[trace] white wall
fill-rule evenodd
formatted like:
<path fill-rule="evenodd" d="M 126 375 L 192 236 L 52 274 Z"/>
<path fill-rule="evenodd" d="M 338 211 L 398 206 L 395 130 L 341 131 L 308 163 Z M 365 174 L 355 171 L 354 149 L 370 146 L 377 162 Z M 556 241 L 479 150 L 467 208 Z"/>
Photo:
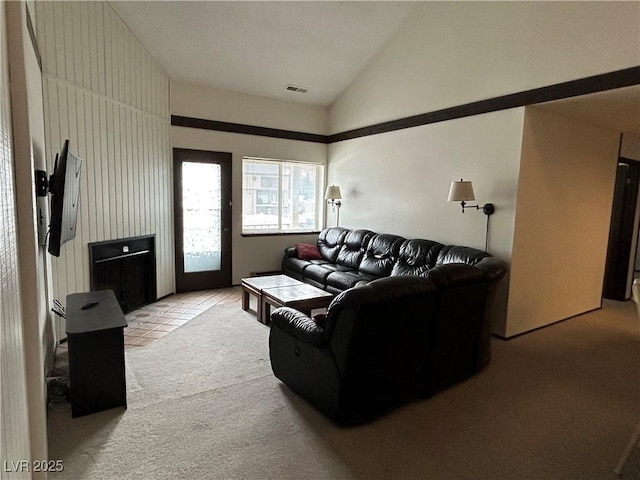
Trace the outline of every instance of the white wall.
<path fill-rule="evenodd" d="M 522 159 L 518 195 L 510 287 L 508 322 L 504 334 L 510 336 L 574 316 L 589 310 L 600 308 L 617 163 L 619 133 L 547 112 L 541 108 L 526 108 Z"/>
<path fill-rule="evenodd" d="M 515 212 L 515 191 L 519 170 L 523 109 L 509 110 L 444 122 L 332 144 L 329 149 L 330 164 L 329 183 L 340 185 L 343 198 L 341 213 L 341 224 L 353 228 L 369 228 L 379 232 L 393 233 L 411 238 L 425 238 L 445 243 L 454 243 L 484 249 L 486 217 L 481 211 L 468 210 L 462 215 L 460 203 L 447 203 L 450 182 L 462 178 L 473 181 L 475 193 L 479 204 L 494 203 L 497 211 L 491 216 L 489 252 L 508 259 L 512 245 L 512 235 Z"/>
<path fill-rule="evenodd" d="M 48 171 L 52 172 L 54 159 L 65 138 L 70 138 L 70 150 L 83 159 L 80 210 L 76 239 L 62 247 L 60 258 L 52 260 L 54 281 L 53 296 L 64 302 L 67 294 L 90 289 L 90 279 L 88 243 L 151 234 L 156 234 L 157 295 L 161 297 L 174 291 L 173 229 L 172 210 L 172 178 L 169 113 L 169 79 L 106 2 L 37 2 L 37 29 L 43 59 Z"/>
<path fill-rule="evenodd" d="M 330 109 L 330 129 L 332 133 L 503 95 L 635 66 L 640 62 L 640 2 L 458 2 L 420 2 L 398 33 L 374 58 Z"/>
<path fill-rule="evenodd" d="M 36 197 L 34 187 L 35 169 L 43 169 L 45 164 L 44 157 L 45 145 L 42 103 L 41 73 L 37 59 L 35 47 L 28 30 L 26 2 L 16 2 L 7 7 L 9 62 L 13 137 L 18 236 L 19 240 L 19 263 L 21 290 L 21 305 L 26 373 L 27 401 L 29 418 L 30 452 L 32 459 L 47 458 L 46 423 L 46 374 L 53 365 L 53 331 L 48 309 L 47 294 L 46 253 L 38 242 Z M 33 472 L 34 478 L 44 478 L 46 474 Z"/>
<path fill-rule="evenodd" d="M 259 272 L 279 270 L 284 249 L 298 242 L 315 242 L 317 235 L 241 236 L 242 209 L 242 157 L 246 156 L 308 161 L 326 164 L 327 144 L 298 141 L 224 132 L 220 132 L 173 126 L 171 130 L 172 147 L 227 152 L 232 153 L 232 258 L 232 282 L 237 284 L 252 272 Z M 279 101 L 205 88 L 176 82 L 171 82 L 171 114 L 190 117 L 284 129 L 320 134 L 325 133 L 327 113 L 324 108 Z"/>
<path fill-rule="evenodd" d="M 393 132 L 332 144 L 329 150 L 330 163 L 329 182 L 340 185 L 342 194 L 341 225 L 353 228 L 368 228 L 381 233 L 392 233 L 411 238 L 424 238 L 448 244 L 466 245 L 484 250 L 487 217 L 480 211 L 473 209 L 462 214 L 460 203 L 448 203 L 447 198 L 450 182 L 462 178 L 473 181 L 477 204 L 493 203 L 497 211 L 490 217 L 489 252 L 506 260 L 510 258 L 516 207 L 515 199 L 521 148 L 521 135 L 523 123 L 523 109 L 514 109 Z M 506 314 L 506 292 L 502 292 L 497 311 L 502 323 Z"/>
<path fill-rule="evenodd" d="M 29 418 L 26 369 L 25 362 L 25 340 L 23 330 L 23 318 L 21 303 L 21 289 L 18 254 L 17 210 L 16 201 L 14 155 L 12 138 L 11 109 L 9 90 L 7 34 L 7 18 L 6 14 L 7 2 L 1 2 L 0 7 L 0 277 L 1 281 L 0 298 L 0 461 L 31 459 L 29 436 Z M 18 475 L 0 471 L 0 478 L 16 478 Z"/>
<path fill-rule="evenodd" d="M 181 116 L 243 124 L 308 133 L 326 134 L 328 130 L 328 116 L 326 108 L 317 106 L 277 100 L 225 90 L 216 89 L 174 81 L 171 81 L 171 114 Z"/>
<path fill-rule="evenodd" d="M 640 161 L 640 134 L 636 133 L 624 132 L 621 138 L 620 153 L 620 157 L 632 160 L 636 160 Z"/>

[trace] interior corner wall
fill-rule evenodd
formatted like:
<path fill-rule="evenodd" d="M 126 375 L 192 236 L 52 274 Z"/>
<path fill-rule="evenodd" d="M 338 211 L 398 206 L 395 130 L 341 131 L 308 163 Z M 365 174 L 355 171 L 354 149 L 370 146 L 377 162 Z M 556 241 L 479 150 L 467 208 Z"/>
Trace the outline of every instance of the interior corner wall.
<path fill-rule="evenodd" d="M 319 143 L 173 126 L 171 130 L 171 140 L 173 148 L 181 148 L 232 153 L 232 283 L 237 284 L 251 273 L 280 270 L 284 249 L 297 242 L 314 243 L 318 234 L 250 236 L 242 236 L 242 158 L 246 156 L 305 161 L 326 164 L 327 156 L 327 144 Z M 323 134 L 326 127 L 327 113 L 325 108 L 264 99 L 247 95 L 223 92 L 182 83 L 171 82 L 171 113 L 175 115 L 257 125 L 264 127 L 287 129 L 310 133 Z"/>
<path fill-rule="evenodd" d="M 79 218 L 75 239 L 62 247 L 60 257 L 53 259 L 53 297 L 64 302 L 68 293 L 87 291 L 91 288 L 88 243 L 152 234 L 156 236 L 157 295 L 161 297 L 174 292 L 174 260 L 172 204 L 172 174 L 170 144 L 169 78 L 133 35 L 107 2 L 66 2 L 36 2 L 36 33 L 41 47 L 48 172 L 52 172 L 54 159 L 66 138 L 70 139 L 70 150 L 83 160 L 81 177 Z"/>
<path fill-rule="evenodd" d="M 601 307 L 601 302 L 620 134 L 549 112 L 540 107 L 526 107 L 525 114 L 522 155 L 518 188 L 508 308 L 508 321 L 503 335 L 508 337 L 556 322 Z"/>

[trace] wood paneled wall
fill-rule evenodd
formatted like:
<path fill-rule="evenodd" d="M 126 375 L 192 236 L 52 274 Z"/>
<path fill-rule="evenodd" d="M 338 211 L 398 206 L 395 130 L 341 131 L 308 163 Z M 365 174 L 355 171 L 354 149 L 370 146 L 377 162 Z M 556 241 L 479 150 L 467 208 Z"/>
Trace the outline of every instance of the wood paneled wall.
<path fill-rule="evenodd" d="M 42 61 L 48 173 L 53 172 L 53 161 L 65 138 L 70 138 L 70 150 L 84 160 L 81 187 L 81 206 L 76 239 L 62 247 L 60 258 L 52 260 L 54 297 L 64 301 L 67 293 L 89 290 L 89 270 L 88 243 L 151 234 L 156 234 L 157 289 L 158 297 L 174 292 L 174 266 L 172 210 L 172 182 L 169 99 L 169 78 L 106 2 L 36 2 L 36 27 Z"/>

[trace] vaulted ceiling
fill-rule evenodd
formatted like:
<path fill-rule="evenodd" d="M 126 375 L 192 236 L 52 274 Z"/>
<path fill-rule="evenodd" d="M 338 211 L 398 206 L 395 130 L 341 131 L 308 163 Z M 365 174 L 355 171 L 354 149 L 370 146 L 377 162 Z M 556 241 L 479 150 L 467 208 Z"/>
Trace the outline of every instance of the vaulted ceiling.
<path fill-rule="evenodd" d="M 398 29 L 416 2 L 390 1 L 274 1 L 111 1 L 112 6 L 132 31 L 173 80 L 278 99 L 327 106 L 331 105 L 377 52 Z M 309 89 L 305 94 L 285 90 L 288 83 Z"/>
<path fill-rule="evenodd" d="M 400 29 L 402 24 L 419 2 L 387 1 L 110 1 L 111 5 L 172 80 L 277 99 L 329 107 L 382 47 Z M 559 113 L 621 131 L 640 131 L 640 87 L 636 86 L 563 100 L 543 105 Z M 285 89 L 290 84 L 308 89 L 306 94 Z"/>

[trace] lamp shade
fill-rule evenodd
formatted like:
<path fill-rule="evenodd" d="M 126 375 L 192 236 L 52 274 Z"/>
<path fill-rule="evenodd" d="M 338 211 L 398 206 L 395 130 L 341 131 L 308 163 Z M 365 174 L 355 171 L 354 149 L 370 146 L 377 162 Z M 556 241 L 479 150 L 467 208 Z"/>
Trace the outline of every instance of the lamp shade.
<path fill-rule="evenodd" d="M 339 186 L 332 185 L 327 187 L 325 194 L 325 199 L 333 199 L 331 200 L 341 199 L 341 195 L 340 188 Z"/>
<path fill-rule="evenodd" d="M 459 180 L 461 181 L 452 181 L 451 184 L 447 201 L 471 201 L 475 200 L 472 182 L 470 181 Z"/>

